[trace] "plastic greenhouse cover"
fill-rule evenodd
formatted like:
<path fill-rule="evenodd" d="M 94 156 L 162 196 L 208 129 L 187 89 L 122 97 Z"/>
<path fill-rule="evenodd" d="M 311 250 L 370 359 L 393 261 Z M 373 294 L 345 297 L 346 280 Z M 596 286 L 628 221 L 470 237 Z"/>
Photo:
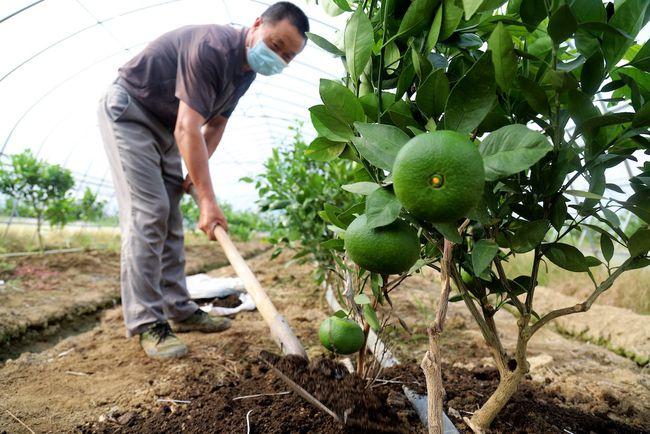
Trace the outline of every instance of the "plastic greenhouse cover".
<path fill-rule="evenodd" d="M 5 156 L 31 149 L 40 157 L 71 169 L 77 179 L 77 188 L 81 190 L 88 186 L 106 199 L 112 199 L 112 185 L 96 121 L 96 102 L 116 76 L 117 68 L 143 49 L 147 42 L 167 31 L 184 25 L 210 23 L 249 25 L 273 2 L 246 0 L 34 0 L 28 1 L 4 0 L 0 5 L 0 98 L 0 149 Z M 304 122 L 306 136 L 312 136 L 307 108 L 319 102 L 318 85 L 320 77 L 339 78 L 345 73 L 340 62 L 309 42 L 305 50 L 281 76 L 259 77 L 241 100 L 229 123 L 223 141 L 210 163 L 217 196 L 239 208 L 253 208 L 256 194 L 251 185 L 239 182 L 240 177 L 258 174 L 273 147 L 285 142 L 290 133 L 288 127 L 298 121 Z M 311 31 L 331 38 L 343 20 L 326 15 L 318 6 L 297 2 L 310 17 Z"/>

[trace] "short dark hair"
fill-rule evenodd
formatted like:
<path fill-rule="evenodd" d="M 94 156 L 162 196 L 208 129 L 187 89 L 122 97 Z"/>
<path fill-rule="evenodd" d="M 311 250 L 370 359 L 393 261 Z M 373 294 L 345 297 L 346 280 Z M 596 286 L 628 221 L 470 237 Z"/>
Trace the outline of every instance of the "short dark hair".
<path fill-rule="evenodd" d="M 286 18 L 300 33 L 306 39 L 306 34 L 309 30 L 309 23 L 308 18 L 305 14 L 299 7 L 292 3 L 284 1 L 281 1 L 269 6 L 262 15 L 263 19 L 271 24 L 274 24 Z"/>

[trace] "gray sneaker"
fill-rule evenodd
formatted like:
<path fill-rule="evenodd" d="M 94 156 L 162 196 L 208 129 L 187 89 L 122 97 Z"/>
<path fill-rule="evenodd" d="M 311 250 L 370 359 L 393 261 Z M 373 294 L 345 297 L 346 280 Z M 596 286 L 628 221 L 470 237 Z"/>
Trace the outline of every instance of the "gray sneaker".
<path fill-rule="evenodd" d="M 170 326 L 167 322 L 157 322 L 150 325 L 145 331 L 140 334 L 140 344 L 147 356 L 153 359 L 162 359 L 179 358 L 187 354 L 188 350 L 186 345 L 172 333 Z"/>
<path fill-rule="evenodd" d="M 229 319 L 221 317 L 212 317 L 201 309 L 197 309 L 194 313 L 184 320 L 179 322 L 171 321 L 173 331 L 178 333 L 183 332 L 199 331 L 206 333 L 220 332 L 226 330 L 231 327 L 231 322 Z"/>

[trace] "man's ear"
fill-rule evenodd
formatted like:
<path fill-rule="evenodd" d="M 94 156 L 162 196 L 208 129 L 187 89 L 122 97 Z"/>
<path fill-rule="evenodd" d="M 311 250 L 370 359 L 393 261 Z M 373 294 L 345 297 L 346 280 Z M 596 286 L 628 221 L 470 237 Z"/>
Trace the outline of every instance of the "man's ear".
<path fill-rule="evenodd" d="M 260 27 L 263 23 L 263 18 L 260 16 L 256 18 L 251 28 L 252 29 L 254 30 Z"/>

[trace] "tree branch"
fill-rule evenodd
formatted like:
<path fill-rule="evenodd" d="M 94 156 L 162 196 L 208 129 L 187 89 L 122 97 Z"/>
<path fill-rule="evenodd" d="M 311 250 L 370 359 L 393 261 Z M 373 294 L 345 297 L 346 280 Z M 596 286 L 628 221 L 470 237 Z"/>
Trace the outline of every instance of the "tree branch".
<path fill-rule="evenodd" d="M 598 297 L 605 291 L 610 288 L 615 280 L 624 272 L 628 270 L 631 263 L 637 257 L 630 257 L 613 272 L 606 280 L 601 283 L 587 299 L 583 302 L 570 307 L 563 308 L 552 311 L 545 315 L 530 328 L 529 335 L 530 336 L 534 335 L 537 331 L 549 322 L 560 317 L 575 313 L 587 311 Z"/>
<path fill-rule="evenodd" d="M 495 265 L 501 282 L 507 292 L 510 299 L 513 303 L 521 315 L 523 316 L 529 312 L 526 311 L 524 306 L 511 289 L 509 284 L 504 270 L 500 259 L 497 254 L 494 260 Z"/>
<path fill-rule="evenodd" d="M 526 298 L 525 303 L 526 312 L 532 312 L 532 306 L 534 294 L 535 289 L 537 285 L 537 278 L 539 270 L 539 265 L 542 257 L 539 246 L 535 248 L 534 255 L 533 266 L 531 274 L 531 285 L 528 289 Z"/>

